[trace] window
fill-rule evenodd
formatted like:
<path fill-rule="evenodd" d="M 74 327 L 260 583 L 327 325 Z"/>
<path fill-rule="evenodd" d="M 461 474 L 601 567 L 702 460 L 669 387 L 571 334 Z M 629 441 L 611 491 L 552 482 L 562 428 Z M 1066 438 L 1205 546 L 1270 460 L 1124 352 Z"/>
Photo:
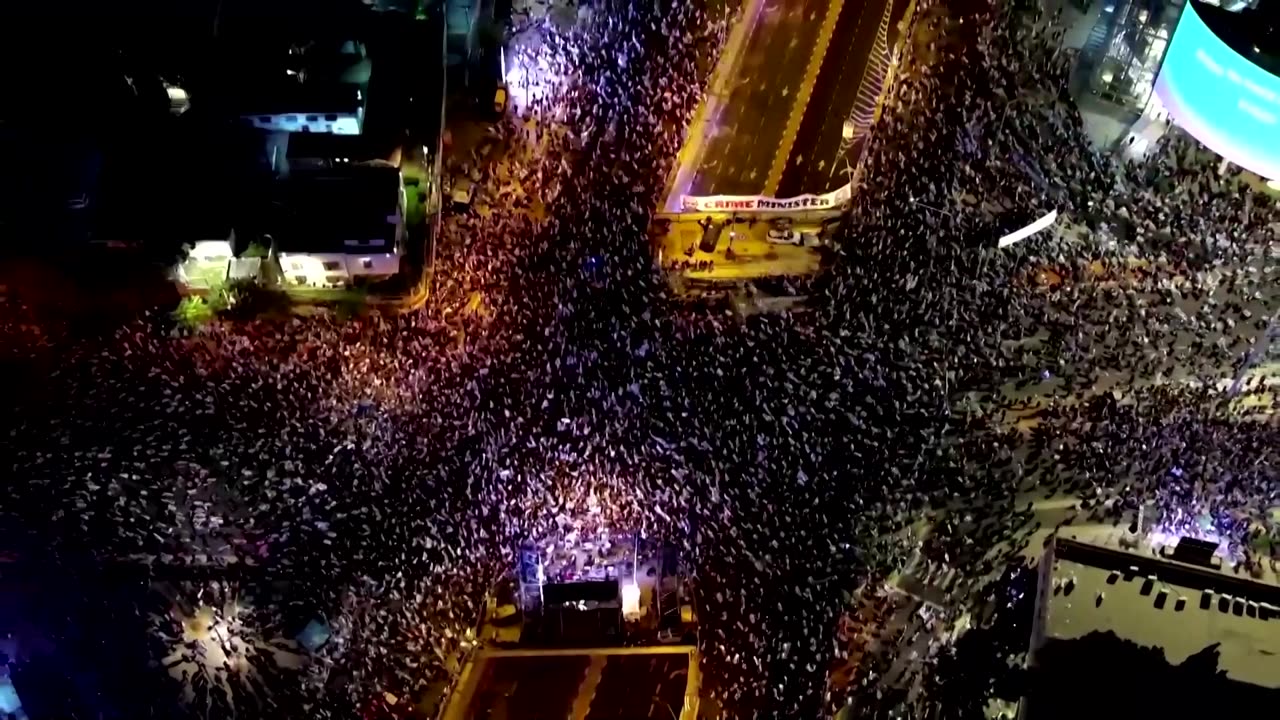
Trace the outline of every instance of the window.
<path fill-rule="evenodd" d="M 325 120 L 328 122 L 336 122 L 338 119 L 338 115 L 331 113 L 325 115 Z"/>
<path fill-rule="evenodd" d="M 319 121 L 319 115 L 307 115 L 305 120 L 309 123 L 314 123 Z"/>

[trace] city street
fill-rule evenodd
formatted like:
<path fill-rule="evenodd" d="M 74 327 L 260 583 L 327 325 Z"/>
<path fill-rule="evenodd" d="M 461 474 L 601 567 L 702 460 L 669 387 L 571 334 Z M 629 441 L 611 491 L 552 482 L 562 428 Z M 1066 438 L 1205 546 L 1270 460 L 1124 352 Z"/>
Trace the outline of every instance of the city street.
<path fill-rule="evenodd" d="M 1175 128 L 1144 159 L 1121 160 L 1091 144 L 1069 92 L 1072 61 L 1034 3 L 970 4 L 942 27 L 924 69 L 893 73 L 892 98 L 869 106 L 863 70 L 892 43 L 898 14 L 926 19 L 939 7 L 829 0 L 745 0 L 743 17 L 729 21 L 722 4 L 616 0 L 551 7 L 509 47 L 503 17 L 478 22 L 485 49 L 450 36 L 447 62 L 472 79 L 470 103 L 455 103 L 444 166 L 415 179 L 442 198 L 430 296 L 412 313 L 337 307 L 299 317 L 248 286 L 243 304 L 185 323 L 168 306 L 92 324 L 33 309 L 25 262 L 0 271 L 0 346 L 13 396 L 0 419 L 6 482 L 0 542 L 0 668 L 31 720 L 83 717 L 266 720 L 432 719 L 452 687 L 460 691 L 447 717 L 706 720 L 808 718 L 966 720 L 1030 687 L 1021 671 L 1037 576 L 1028 566 L 1054 531 L 1150 552 L 1128 527 L 1140 513 L 1157 545 L 1177 536 L 1214 539 L 1243 576 L 1280 544 L 1280 429 L 1274 390 L 1250 381 L 1277 370 L 1263 330 L 1276 322 L 1278 204 L 1241 186 L 1223 159 L 1195 154 L 1193 137 Z M 108 65 L 85 105 L 116 125 L 58 124 L 85 152 L 138 117 L 159 128 L 197 121 L 223 132 L 239 124 L 230 103 L 172 115 L 165 82 L 185 68 L 147 51 L 150 41 L 84 33 L 104 44 L 82 56 Z M 398 241 L 403 197 L 386 182 L 365 228 L 342 229 L 362 193 L 336 195 L 308 211 L 307 227 L 332 233 L 337 265 L 374 266 L 371 240 Z M 286 87 L 361 101 L 342 73 L 286 72 L 309 41 L 338 56 L 359 55 L 343 12 L 319 38 L 265 38 Z M 883 110 L 861 157 L 856 194 L 833 157 L 851 102 L 861 117 Z M 183 80 L 193 107 L 238 85 L 214 60 L 242 49 L 219 39 L 213 24 L 197 63 L 212 93 Z M 122 114 L 103 101 L 146 83 L 154 100 Z M 45 149 L 65 141 L 19 112 L 33 128 L 12 142 Z M 997 245 L 1022 223 L 1046 216 L 1062 220 L 1012 245 Z M 139 219 L 162 241 L 176 230 L 168 213 Z M 236 221 L 237 239 L 264 240 L 263 228 Z M 502 71 L 463 65 L 472 49 Z M 52 287 L 93 288 L 78 272 Z M 229 144 L 248 152 L 263 127 Z M 644 562 L 645 545 L 661 546 L 661 564 Z"/>
<path fill-rule="evenodd" d="M 889 11 L 888 47 L 896 43 L 897 25 L 907 7 L 907 1 L 861 3 L 838 0 L 765 0 L 746 4 L 740 23 L 746 24 L 746 37 L 740 53 L 727 52 L 722 61 L 733 65 L 716 69 L 725 79 L 722 87 L 712 86 L 703 122 L 690 129 L 689 145 L 697 149 L 680 159 L 692 167 L 683 169 L 672 193 L 684 195 L 766 195 L 785 197 L 830 191 L 848 181 L 839 153 L 844 119 L 851 113 L 874 48 L 878 28 Z"/>
<path fill-rule="evenodd" d="M 784 166 L 776 190 L 765 193 L 781 197 L 829 191 L 850 181 L 848 166 L 841 152 L 844 120 L 849 117 L 864 82 L 873 82 L 868 67 L 872 64 L 877 32 L 883 20 L 887 25 L 887 48 L 892 49 L 899 40 L 899 23 L 908 8 L 909 0 L 872 0 L 868 2 L 844 2 L 833 32 L 830 48 L 825 55 Z"/>
<path fill-rule="evenodd" d="M 748 23 L 750 29 L 737 66 L 729 71 L 725 94 L 704 125 L 705 143 L 701 158 L 688 158 L 696 164 L 697 172 L 688 188 L 676 191 L 688 195 L 744 195 L 761 193 L 785 135 L 790 118 L 802 89 L 830 4 L 829 0 L 762 0 L 753 16 L 744 16 L 739 22 Z M 753 3 L 744 5 L 749 11 Z"/>

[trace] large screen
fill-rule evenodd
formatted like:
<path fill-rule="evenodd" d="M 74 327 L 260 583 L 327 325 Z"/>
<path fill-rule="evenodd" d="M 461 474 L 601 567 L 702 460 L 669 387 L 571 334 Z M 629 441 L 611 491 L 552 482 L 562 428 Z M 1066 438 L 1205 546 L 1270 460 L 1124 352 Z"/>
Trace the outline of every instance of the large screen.
<path fill-rule="evenodd" d="M 1187 3 L 1156 81 L 1155 91 L 1175 122 L 1205 145 L 1229 160 L 1268 179 L 1280 179 L 1280 78 L 1269 73 L 1229 47 L 1210 30 L 1194 9 L 1192 3 Z"/>

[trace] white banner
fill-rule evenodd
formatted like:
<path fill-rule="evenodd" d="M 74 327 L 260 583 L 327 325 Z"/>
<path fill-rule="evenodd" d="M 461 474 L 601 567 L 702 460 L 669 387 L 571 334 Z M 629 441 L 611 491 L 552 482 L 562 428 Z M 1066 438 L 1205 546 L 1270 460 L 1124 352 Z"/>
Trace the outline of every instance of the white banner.
<path fill-rule="evenodd" d="M 998 247 L 1003 248 L 1014 244 L 1030 236 L 1047 228 L 1055 222 L 1058 216 L 1057 210 L 1054 210 L 1032 223 L 1014 232 L 1001 237 L 998 241 Z"/>
<path fill-rule="evenodd" d="M 682 210 L 696 212 L 765 212 L 822 211 L 839 209 L 848 203 L 851 197 L 851 185 L 845 185 L 837 190 L 819 195 L 808 194 L 783 199 L 761 196 L 682 196 L 681 202 Z"/>

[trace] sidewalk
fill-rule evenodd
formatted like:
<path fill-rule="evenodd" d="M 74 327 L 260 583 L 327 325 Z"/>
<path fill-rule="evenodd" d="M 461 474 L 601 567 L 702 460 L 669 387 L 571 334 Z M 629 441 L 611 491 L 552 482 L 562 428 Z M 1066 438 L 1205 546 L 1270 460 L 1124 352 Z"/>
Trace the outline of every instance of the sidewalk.
<path fill-rule="evenodd" d="M 768 220 L 734 222 L 723 231 L 715 251 L 705 252 L 697 248 L 703 234 L 703 226 L 698 223 L 702 216 L 672 222 L 670 231 L 657 241 L 659 261 L 664 271 L 677 273 L 687 280 L 716 281 L 744 280 L 772 276 L 793 276 L 812 275 L 821 268 L 821 252 L 817 248 L 768 242 L 767 234 L 772 226 Z M 796 232 L 821 232 L 821 226 L 795 224 Z"/>

